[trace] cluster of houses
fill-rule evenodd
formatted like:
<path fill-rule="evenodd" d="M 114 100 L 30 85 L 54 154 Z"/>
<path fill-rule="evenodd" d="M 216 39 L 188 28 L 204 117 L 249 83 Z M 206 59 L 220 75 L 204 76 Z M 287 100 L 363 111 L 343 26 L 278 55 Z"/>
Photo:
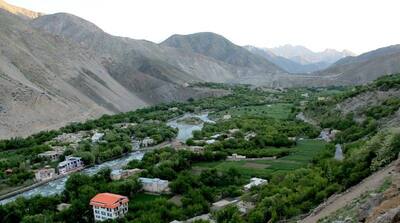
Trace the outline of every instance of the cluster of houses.
<path fill-rule="evenodd" d="M 60 162 L 57 167 L 57 172 L 55 168 L 51 168 L 48 166 L 45 167 L 36 171 L 35 172 L 35 178 L 37 182 L 47 181 L 57 177 L 57 176 L 61 175 L 65 175 L 74 172 L 82 170 L 84 168 L 84 164 L 80 157 L 67 156 L 64 161 Z"/>

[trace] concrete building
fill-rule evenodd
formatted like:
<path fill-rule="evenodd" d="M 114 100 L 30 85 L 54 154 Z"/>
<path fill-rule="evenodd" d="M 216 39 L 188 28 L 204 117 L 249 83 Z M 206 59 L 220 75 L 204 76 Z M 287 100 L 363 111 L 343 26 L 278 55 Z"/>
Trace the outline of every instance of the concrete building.
<path fill-rule="evenodd" d="M 96 143 L 98 142 L 103 138 L 104 134 L 105 133 L 94 133 L 94 134 L 91 138 L 92 143 Z"/>
<path fill-rule="evenodd" d="M 208 144 L 213 144 L 217 142 L 215 139 L 209 139 L 211 140 L 206 140 L 205 143 Z"/>
<path fill-rule="evenodd" d="M 254 132 L 250 132 L 246 133 L 245 137 L 244 137 L 246 141 L 248 141 L 253 138 L 257 136 L 258 135 Z"/>
<path fill-rule="evenodd" d="M 58 164 L 58 168 L 59 174 L 67 174 L 67 173 L 79 170 L 84 166 L 83 162 L 80 157 L 76 157 L 68 156 L 70 157 L 66 157 L 65 161 L 63 161 Z"/>
<path fill-rule="evenodd" d="M 141 146 L 143 147 L 147 147 L 155 144 L 155 140 L 149 137 L 144 138 L 141 142 Z"/>
<path fill-rule="evenodd" d="M 103 221 L 113 219 L 117 219 L 123 217 L 128 211 L 128 205 L 129 199 L 125 196 L 109 193 L 102 193 L 98 194 L 90 200 L 90 204 L 93 208 L 94 217 L 95 221 Z"/>
<path fill-rule="evenodd" d="M 38 170 L 35 173 L 35 179 L 40 182 L 40 181 L 44 181 L 49 180 L 56 176 L 56 173 L 54 168 L 45 167 L 45 168 Z"/>
<path fill-rule="evenodd" d="M 112 180 L 116 180 L 125 179 L 129 177 L 142 172 L 144 170 L 138 169 L 127 169 L 125 170 L 119 169 L 117 170 L 113 170 L 110 175 L 110 177 Z"/>
<path fill-rule="evenodd" d="M 244 188 L 246 190 L 250 190 L 252 187 L 264 185 L 268 183 L 268 181 L 264 179 L 258 178 L 251 178 L 250 181 L 250 183 L 245 185 Z"/>
<path fill-rule="evenodd" d="M 231 156 L 227 156 L 227 160 L 241 160 L 246 159 L 246 156 L 235 154 L 237 153 L 233 153 Z"/>
<path fill-rule="evenodd" d="M 229 115 L 224 115 L 223 118 L 223 120 L 228 120 L 232 118 L 232 116 L 228 114 Z"/>
<path fill-rule="evenodd" d="M 142 184 L 144 192 L 145 191 L 155 193 L 159 193 L 168 192 L 169 190 L 169 182 L 166 180 L 162 180 L 158 178 L 139 178 L 139 180 Z"/>
<path fill-rule="evenodd" d="M 238 199 L 225 199 L 218 201 L 212 204 L 211 210 L 216 211 L 223 209 L 223 208 L 228 206 L 229 205 L 235 204 L 241 200 Z"/>
<path fill-rule="evenodd" d="M 57 161 L 62 154 L 63 156 L 64 151 L 56 150 L 51 150 L 53 151 L 48 151 L 38 154 L 38 157 L 53 161 Z"/>

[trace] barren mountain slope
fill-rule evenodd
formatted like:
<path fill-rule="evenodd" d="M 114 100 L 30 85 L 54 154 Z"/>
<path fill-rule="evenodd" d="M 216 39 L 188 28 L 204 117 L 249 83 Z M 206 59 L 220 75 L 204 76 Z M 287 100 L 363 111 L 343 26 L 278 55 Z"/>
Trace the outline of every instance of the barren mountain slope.
<path fill-rule="evenodd" d="M 43 15 L 42 13 L 36 12 L 23 8 L 15 6 L 9 4 L 3 0 L 0 0 L 0 8 L 22 17 L 22 18 L 29 19 L 33 19 Z"/>
<path fill-rule="evenodd" d="M 98 58 L 94 57 L 90 52 L 78 48 L 56 37 L 41 33 L 29 26 L 26 21 L 1 9 L 0 12 L 0 49 L 0 66 L 1 102 L 2 112 L 0 118 L 2 124 L 1 133 L 2 138 L 19 133 L 23 135 L 34 132 L 45 127 L 55 125 L 60 126 L 66 122 L 80 120 L 87 117 L 97 116 L 101 114 L 121 111 L 125 111 L 144 106 L 146 102 L 130 92 L 111 77 Z"/>
<path fill-rule="evenodd" d="M 330 67 L 325 70 L 315 73 L 315 75 L 330 76 L 337 76 L 337 80 L 340 82 L 345 82 L 353 84 L 360 84 L 372 81 L 379 77 L 383 75 L 396 73 L 400 72 L 400 45 L 391 46 L 382 48 L 372 51 L 366 53 L 356 57 L 348 57 L 338 61 Z"/>

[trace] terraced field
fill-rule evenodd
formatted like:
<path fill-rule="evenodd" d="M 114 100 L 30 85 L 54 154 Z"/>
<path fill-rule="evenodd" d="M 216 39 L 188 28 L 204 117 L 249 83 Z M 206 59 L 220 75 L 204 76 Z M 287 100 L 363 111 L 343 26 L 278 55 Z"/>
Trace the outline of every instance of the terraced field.
<path fill-rule="evenodd" d="M 211 114 L 211 117 L 219 118 L 223 116 L 224 115 L 241 116 L 250 115 L 261 116 L 265 116 L 278 119 L 286 119 L 288 118 L 290 113 L 291 113 L 291 108 L 294 106 L 290 104 L 280 103 L 276 103 L 278 104 L 263 105 L 257 106 L 250 106 L 235 108 L 231 108 L 231 109 Z"/>
<path fill-rule="evenodd" d="M 211 168 L 215 168 L 222 171 L 226 170 L 230 168 L 236 168 L 244 175 L 248 177 L 268 177 L 272 173 L 277 171 L 281 171 L 283 172 L 293 170 L 298 168 L 305 167 L 312 159 L 316 155 L 325 148 L 325 142 L 318 140 L 303 140 L 298 142 L 297 146 L 293 148 L 293 152 L 289 155 L 275 160 L 250 160 L 232 161 L 228 161 L 208 162 L 195 164 L 193 170 L 197 172 L 198 170 L 202 169 Z"/>

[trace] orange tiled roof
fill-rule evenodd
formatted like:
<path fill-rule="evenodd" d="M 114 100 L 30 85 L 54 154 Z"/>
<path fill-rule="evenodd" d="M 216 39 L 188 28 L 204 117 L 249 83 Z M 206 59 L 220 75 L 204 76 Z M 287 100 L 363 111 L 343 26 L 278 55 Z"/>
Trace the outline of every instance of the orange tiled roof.
<path fill-rule="evenodd" d="M 117 194 L 107 193 L 101 193 L 99 194 L 98 194 L 90 200 L 90 205 L 103 207 L 106 208 L 115 208 L 119 206 L 121 205 L 119 204 L 124 204 L 128 202 L 129 200 L 126 196 L 122 196 Z"/>

